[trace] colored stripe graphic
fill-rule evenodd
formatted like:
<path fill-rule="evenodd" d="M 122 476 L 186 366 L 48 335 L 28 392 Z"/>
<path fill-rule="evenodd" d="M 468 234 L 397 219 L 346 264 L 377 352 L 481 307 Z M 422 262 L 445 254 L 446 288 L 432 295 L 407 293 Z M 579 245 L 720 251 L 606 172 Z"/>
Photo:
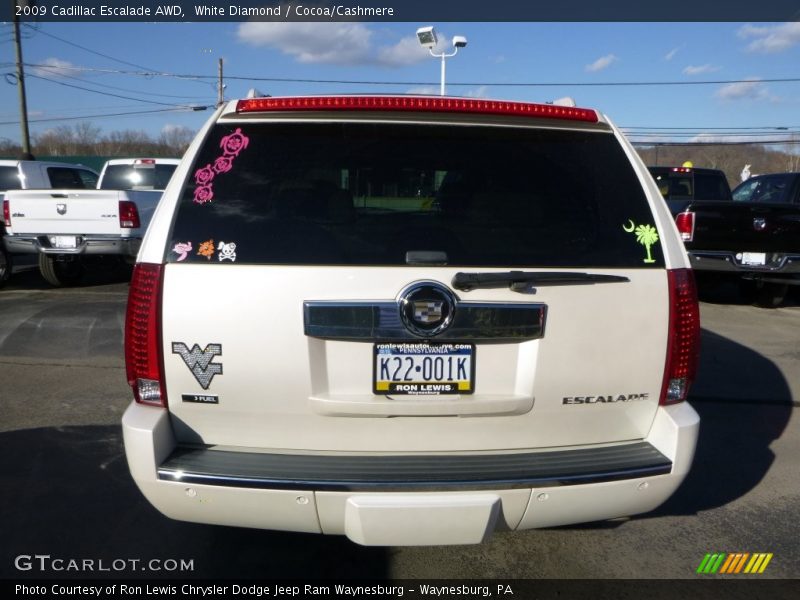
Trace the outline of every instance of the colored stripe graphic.
<path fill-rule="evenodd" d="M 704 557 L 697 569 L 697 574 L 760 574 L 764 572 L 767 566 L 773 557 L 773 553 L 753 553 L 739 552 L 737 553 L 707 553 Z"/>

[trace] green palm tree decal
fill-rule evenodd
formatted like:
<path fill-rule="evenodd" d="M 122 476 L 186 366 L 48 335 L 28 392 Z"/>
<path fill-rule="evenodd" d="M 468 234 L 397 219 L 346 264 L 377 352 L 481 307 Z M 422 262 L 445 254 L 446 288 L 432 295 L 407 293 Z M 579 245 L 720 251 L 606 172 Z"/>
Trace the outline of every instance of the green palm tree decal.
<path fill-rule="evenodd" d="M 656 228 L 650 225 L 642 225 L 636 226 L 632 220 L 629 219 L 630 227 L 623 226 L 623 230 L 629 233 L 635 233 L 636 235 L 637 242 L 646 247 L 647 256 L 644 260 L 645 263 L 653 263 L 656 261 L 652 257 L 651 252 L 651 248 L 659 239 L 658 233 Z"/>

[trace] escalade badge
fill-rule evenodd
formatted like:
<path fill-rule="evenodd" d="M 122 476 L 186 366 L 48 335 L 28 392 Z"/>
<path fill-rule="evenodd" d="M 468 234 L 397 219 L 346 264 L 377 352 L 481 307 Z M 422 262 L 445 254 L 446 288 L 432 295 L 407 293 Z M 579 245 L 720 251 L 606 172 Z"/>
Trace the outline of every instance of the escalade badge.
<path fill-rule="evenodd" d="M 181 342 L 172 342 L 172 354 L 179 354 L 202 388 L 205 390 L 209 388 L 211 381 L 215 375 L 224 373 L 222 364 L 212 362 L 215 356 L 222 355 L 222 345 L 214 343 L 208 344 L 203 351 L 198 344 L 194 344 L 191 350 L 188 349 L 187 345 Z"/>
<path fill-rule="evenodd" d="M 63 215 L 67 212 L 67 205 L 64 203 L 58 203 L 57 206 L 57 210 L 58 214 Z"/>
<path fill-rule="evenodd" d="M 407 329 L 416 336 L 427 337 L 438 335 L 450 326 L 455 312 L 456 298 L 448 288 L 441 284 L 434 282 L 418 282 L 407 287 L 401 292 L 398 301 L 401 320 Z"/>

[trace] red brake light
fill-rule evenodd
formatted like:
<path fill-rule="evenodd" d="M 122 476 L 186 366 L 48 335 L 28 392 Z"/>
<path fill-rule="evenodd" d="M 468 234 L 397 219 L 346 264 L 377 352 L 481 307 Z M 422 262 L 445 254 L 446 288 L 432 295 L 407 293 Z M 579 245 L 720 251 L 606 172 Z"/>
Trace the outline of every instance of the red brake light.
<path fill-rule="evenodd" d="M 670 301 L 670 313 L 668 339 L 665 371 L 660 400 L 660 404 L 669 404 L 684 401 L 688 394 L 689 389 L 696 376 L 700 342 L 700 321 L 696 287 L 693 272 L 689 269 L 667 270 Z"/>
<path fill-rule="evenodd" d="M 11 227 L 10 205 L 8 200 L 3 200 L 3 214 L 4 222 L 6 227 Z"/>
<path fill-rule="evenodd" d="M 688 242 L 693 241 L 693 237 L 695 225 L 695 213 L 690 211 L 686 211 L 678 214 L 676 217 L 676 221 L 677 227 L 683 241 Z"/>
<path fill-rule="evenodd" d="M 674 172 L 681 173 L 691 173 L 692 169 L 689 167 L 675 167 L 671 170 Z"/>
<path fill-rule="evenodd" d="M 166 407 L 167 401 L 163 375 L 163 359 L 161 349 L 160 301 L 163 269 L 162 265 L 140 263 L 135 266 L 130 286 L 125 325 L 125 351 L 127 379 L 137 402 L 158 406 Z"/>
<path fill-rule="evenodd" d="M 136 205 L 134 202 L 127 200 L 121 200 L 119 203 L 119 222 L 121 228 L 131 228 L 135 229 L 140 227 L 140 220 L 138 210 Z"/>
<path fill-rule="evenodd" d="M 241 100 L 237 103 L 237 112 L 242 113 L 284 111 L 334 111 L 343 110 L 433 112 L 440 112 L 508 115 L 582 121 L 595 123 L 599 121 L 596 111 L 589 109 L 543 104 L 440 97 L 388 96 L 326 96 L 321 97 L 271 98 L 257 98 Z"/>

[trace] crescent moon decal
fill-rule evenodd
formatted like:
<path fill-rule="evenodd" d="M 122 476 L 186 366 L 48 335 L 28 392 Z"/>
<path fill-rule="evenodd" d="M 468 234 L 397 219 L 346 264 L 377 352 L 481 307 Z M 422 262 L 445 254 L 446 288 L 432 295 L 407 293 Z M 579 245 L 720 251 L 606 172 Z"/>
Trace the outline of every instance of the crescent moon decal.
<path fill-rule="evenodd" d="M 623 230 L 630 233 L 631 232 L 633 232 L 635 228 L 635 223 L 631 220 L 629 220 L 630 226 L 630 228 L 628 228 L 623 225 Z"/>

